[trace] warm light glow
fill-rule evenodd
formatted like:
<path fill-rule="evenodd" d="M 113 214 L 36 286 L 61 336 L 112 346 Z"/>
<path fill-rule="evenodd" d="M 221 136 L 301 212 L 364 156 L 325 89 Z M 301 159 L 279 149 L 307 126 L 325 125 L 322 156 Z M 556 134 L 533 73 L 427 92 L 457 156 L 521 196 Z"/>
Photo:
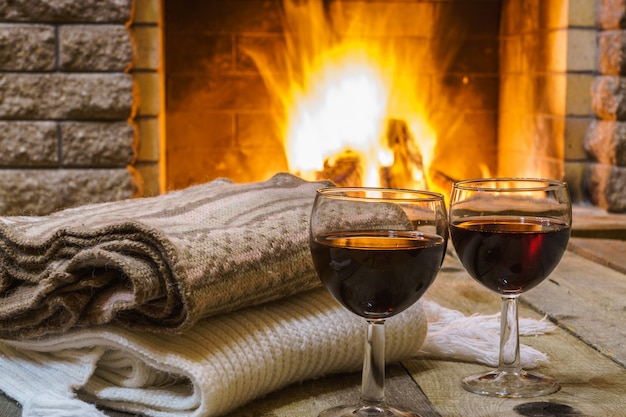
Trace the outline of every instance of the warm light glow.
<path fill-rule="evenodd" d="M 381 137 L 384 131 L 384 121 L 388 96 L 388 91 L 375 67 L 360 57 L 347 54 L 338 62 L 328 61 L 319 68 L 309 69 L 307 86 L 303 90 L 293 85 L 292 98 L 288 112 L 288 119 L 286 127 L 285 144 L 291 171 L 306 173 L 320 169 L 326 159 L 344 150 L 349 149 L 360 153 L 367 164 L 375 164 Z"/>
<path fill-rule="evenodd" d="M 371 36 L 342 36 L 337 33 L 349 32 L 351 22 L 342 22 L 341 31 L 332 26 L 321 0 L 284 0 L 284 22 L 287 30 L 285 57 L 274 57 L 285 70 L 279 72 L 270 70 L 272 64 L 251 53 L 263 75 L 267 86 L 279 98 L 286 151 L 291 171 L 309 179 L 314 179 L 325 166 L 333 163 L 340 153 L 350 150 L 351 161 L 358 155 L 362 170 L 358 173 L 364 184 L 355 185 L 377 186 L 381 185 L 381 169 L 395 178 L 392 186 L 408 188 L 426 188 L 426 179 L 423 174 L 427 172 L 436 140 L 434 130 L 430 127 L 424 110 L 428 86 L 417 85 L 420 81 L 415 74 L 421 58 L 413 54 L 397 53 L 391 43 L 373 42 Z M 400 139 L 389 139 L 389 126 L 394 126 Z M 362 25 L 375 30 L 369 23 L 364 25 L 358 13 L 352 17 Z M 376 25 L 388 24 L 382 16 L 375 16 Z M 341 9 L 341 2 L 333 2 L 334 7 Z"/>

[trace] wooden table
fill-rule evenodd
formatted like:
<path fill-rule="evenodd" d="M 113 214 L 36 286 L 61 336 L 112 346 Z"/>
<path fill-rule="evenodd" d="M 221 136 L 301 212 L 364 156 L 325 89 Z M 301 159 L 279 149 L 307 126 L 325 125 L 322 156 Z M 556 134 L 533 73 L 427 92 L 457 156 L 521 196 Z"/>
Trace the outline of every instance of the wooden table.
<path fill-rule="evenodd" d="M 388 369 L 386 389 L 390 403 L 419 413 L 423 417 L 553 416 L 626 417 L 626 275 L 586 259 L 570 251 L 565 256 L 562 263 L 549 279 L 523 297 L 519 317 L 542 318 L 545 314 L 560 327 L 554 333 L 533 337 L 523 337 L 522 342 L 549 354 L 550 363 L 538 369 L 557 378 L 562 387 L 558 393 L 533 399 L 503 399 L 480 396 L 466 392 L 460 385 L 461 377 L 487 369 L 481 365 L 417 358 Z M 280 417 L 313 416 L 327 406 L 357 400 L 359 391 L 360 376 L 356 374 L 306 383 L 280 391 L 245 407 L 231 416 Z M 499 311 L 499 298 L 476 283 L 453 261 L 447 260 L 444 270 L 426 296 L 444 306 L 461 310 L 468 314 L 475 313 L 493 314 Z"/>
<path fill-rule="evenodd" d="M 570 248 L 555 271 L 545 282 L 522 297 L 520 316 L 540 319 L 545 315 L 559 326 L 554 333 L 532 337 L 523 337 L 522 342 L 548 354 L 551 362 L 537 370 L 556 377 L 563 388 L 555 394 L 531 399 L 504 399 L 480 396 L 463 391 L 460 381 L 464 376 L 484 370 L 485 366 L 465 363 L 417 358 L 387 368 L 386 392 L 389 402 L 396 406 L 417 412 L 423 417 L 505 417 L 512 416 L 626 417 L 626 223 L 620 218 L 618 226 L 624 228 L 624 233 L 612 235 L 610 239 L 598 238 L 590 232 L 594 227 L 581 227 L 580 238 L 575 231 Z M 247 405 L 228 417 L 314 417 L 320 411 L 330 406 L 357 401 L 361 374 L 353 373 L 304 382 L 273 393 Z M 499 311 L 499 297 L 472 281 L 453 257 L 448 257 L 441 274 L 425 296 L 444 306 L 468 313 L 492 314 Z M 6 397 L 0 399 L 0 416 L 20 416 L 19 406 Z M 122 413 L 108 412 L 113 417 L 129 416 Z"/>

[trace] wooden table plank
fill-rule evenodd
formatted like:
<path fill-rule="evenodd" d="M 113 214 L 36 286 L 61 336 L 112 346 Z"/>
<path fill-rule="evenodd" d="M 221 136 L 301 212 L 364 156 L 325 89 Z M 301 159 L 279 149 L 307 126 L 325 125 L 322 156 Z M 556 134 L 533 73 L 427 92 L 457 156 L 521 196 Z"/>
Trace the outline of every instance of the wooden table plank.
<path fill-rule="evenodd" d="M 572 237 L 626 240 L 626 215 L 617 213 L 608 213 L 606 210 L 595 207 L 583 206 L 573 206 L 573 212 Z"/>
<path fill-rule="evenodd" d="M 534 402 L 558 404 L 564 409 L 572 410 L 570 414 L 549 414 L 555 416 L 585 416 L 622 417 L 626 415 L 626 390 L 624 386 L 626 371 L 598 352 L 575 341 L 575 337 L 562 330 L 555 334 L 539 337 L 532 346 L 549 353 L 551 359 L 549 365 L 537 369 L 558 379 L 562 386 L 561 391 L 548 396 L 530 399 L 505 399 L 481 396 L 467 392 L 461 386 L 460 381 L 465 376 L 486 370 L 485 366 L 443 361 L 422 360 L 418 359 L 405 363 L 413 376 L 433 404 L 444 417 L 486 416 L 518 417 L 522 415 L 515 409 Z M 540 416 L 547 414 L 529 414 Z"/>
<path fill-rule="evenodd" d="M 573 219 L 572 232 L 568 249 L 599 264 L 607 266 L 626 274 L 626 230 L 626 214 L 609 213 L 605 210 L 594 207 L 587 207 L 575 206 L 573 210 Z"/>
<path fill-rule="evenodd" d="M 626 240 L 612 240 L 592 238 L 581 238 L 571 237 L 569 243 L 568 248 L 573 252 L 583 257 L 599 264 L 603 265 L 620 272 L 626 275 Z"/>
<path fill-rule="evenodd" d="M 518 417 L 522 415 L 589 416 L 626 417 L 626 370 L 624 366 L 616 362 L 611 351 L 602 352 L 582 341 L 586 333 L 591 333 L 600 347 L 614 343 L 603 340 L 601 331 L 593 328 L 605 319 L 603 315 L 588 319 L 586 326 L 559 328 L 554 333 L 533 337 L 523 337 L 521 341 L 549 355 L 550 362 L 537 370 L 556 377 L 563 387 L 560 391 L 552 395 L 533 399 L 503 399 L 481 396 L 466 392 L 460 385 L 461 379 L 465 376 L 489 369 L 481 365 L 423 359 L 408 361 L 405 365 L 431 402 L 444 417 L 471 416 L 475 417 L 488 416 Z M 622 300 L 614 301 L 608 294 L 618 295 L 626 281 L 625 276 L 569 252 L 551 278 L 560 283 L 577 271 L 578 278 L 567 284 L 548 289 L 545 282 L 528 293 L 530 306 L 520 305 L 520 317 L 542 318 L 543 314 L 537 312 L 533 303 L 540 303 L 553 314 L 576 309 L 569 304 L 582 301 L 570 298 L 571 293 L 579 294 L 578 286 L 595 287 L 581 296 L 588 308 L 596 308 L 598 304 L 593 303 L 593 297 L 600 296 L 604 301 L 603 305 L 615 307 L 624 301 L 624 297 L 616 297 Z M 447 259 L 445 269 L 426 296 L 444 306 L 460 310 L 467 314 L 475 313 L 492 314 L 499 311 L 499 296 L 485 289 L 469 277 L 455 260 Z M 531 413 L 533 408 L 550 407 L 557 410 L 554 414 Z M 587 270 L 602 277 L 592 284 L 586 283 Z M 559 315 L 559 320 L 572 321 L 576 316 Z M 622 322 L 619 331 L 624 331 L 626 323 Z"/>
<path fill-rule="evenodd" d="M 626 275 L 568 252 L 553 274 L 541 285 L 523 296 L 523 300 L 538 311 L 547 314 L 552 320 L 568 330 L 587 343 L 626 367 Z"/>
<path fill-rule="evenodd" d="M 303 382 L 270 394 L 264 398 L 253 402 L 232 413 L 227 417 L 314 417 L 327 408 L 334 406 L 357 403 L 360 392 L 361 374 L 357 373 L 345 374 Z M 419 412 L 422 417 L 441 417 L 441 415 L 433 406 L 409 375 L 404 367 L 397 364 L 387 367 L 386 390 L 386 395 L 388 403 L 401 409 Z"/>

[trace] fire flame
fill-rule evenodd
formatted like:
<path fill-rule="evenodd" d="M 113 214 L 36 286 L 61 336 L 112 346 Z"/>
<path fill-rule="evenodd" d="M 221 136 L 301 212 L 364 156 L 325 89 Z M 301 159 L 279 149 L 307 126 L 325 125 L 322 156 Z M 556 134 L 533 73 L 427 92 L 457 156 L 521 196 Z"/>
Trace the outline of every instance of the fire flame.
<path fill-rule="evenodd" d="M 281 111 L 281 124 L 290 171 L 313 180 L 325 166 L 333 165 L 337 156 L 347 152 L 357 158 L 363 169 L 362 184 L 350 184 L 371 186 L 390 185 L 381 183 L 381 171 L 401 171 L 391 185 L 406 188 L 426 188 L 428 180 L 423 175 L 427 173 L 436 140 L 434 131 L 428 123 L 425 109 L 426 91 L 419 86 L 425 82 L 414 75 L 415 66 L 419 64 L 420 56 L 397 52 L 391 43 L 373 42 L 371 36 L 349 36 L 353 23 L 363 25 L 363 16 L 357 13 L 352 20 L 339 22 L 345 15 L 341 13 L 341 2 L 334 2 L 333 19 L 320 0 L 284 0 L 285 54 L 276 58 L 284 71 L 272 71 L 266 57 L 249 51 L 256 62 L 270 91 L 278 98 Z M 389 136 L 389 121 L 401 121 L 406 128 L 401 142 Z M 384 23 L 384 19 L 377 15 L 375 22 Z"/>
<path fill-rule="evenodd" d="M 308 77 L 304 86 L 293 86 L 288 112 L 289 116 L 285 129 L 286 151 L 291 170 L 306 176 L 322 168 L 328 159 L 342 152 L 350 150 L 357 152 L 366 171 L 366 185 L 377 185 L 378 177 L 377 164 L 380 152 L 380 158 L 390 158 L 381 142 L 388 99 L 388 90 L 378 69 L 368 61 L 366 56 L 358 56 L 353 52 L 347 51 L 343 56 L 335 59 L 323 60 L 319 68 L 307 70 Z"/>

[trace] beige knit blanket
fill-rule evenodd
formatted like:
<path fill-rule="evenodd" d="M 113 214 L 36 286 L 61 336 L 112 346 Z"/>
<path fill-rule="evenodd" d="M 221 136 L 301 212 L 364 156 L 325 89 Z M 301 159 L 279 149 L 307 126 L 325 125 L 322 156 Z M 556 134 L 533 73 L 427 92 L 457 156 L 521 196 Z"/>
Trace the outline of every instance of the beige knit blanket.
<path fill-rule="evenodd" d="M 26 216 L 0 217 L 0 339 L 19 339 L 64 332 L 75 327 L 116 323 L 125 327 L 182 332 L 188 329 L 201 318 L 281 298 L 316 287 L 319 281 L 313 270 L 308 244 L 308 221 L 316 189 L 328 183 L 307 182 L 288 174 L 279 174 L 264 182 L 237 184 L 222 179 L 156 197 L 84 206 L 40 217 Z"/>
<path fill-rule="evenodd" d="M 19 402 L 23 409 L 22 417 L 106 417 L 93 404 L 153 417 L 214 417 L 222 415 L 254 399 L 292 383 L 339 372 L 356 371 L 362 366 L 366 326 L 364 320 L 351 313 L 334 301 L 324 288 L 318 289 L 269 303 L 198 321 L 189 331 L 177 336 L 169 336 L 112 325 L 75 329 L 64 334 L 30 340 L 0 342 L 0 389 Z M 420 305 L 416 304 L 388 322 L 386 334 L 387 359 L 394 362 L 416 355 L 426 335 L 426 318 Z"/>
<path fill-rule="evenodd" d="M 218 417 L 270 392 L 300 381 L 342 372 L 358 371 L 362 366 L 366 326 L 365 321 L 338 304 L 324 288 L 314 290 L 265 304 L 199 320 L 189 331 L 175 336 L 131 329 L 112 324 L 74 329 L 63 334 L 18 341 L 0 341 L 0 389 L 22 405 L 22 417 L 106 417 L 95 405 L 152 417 Z M 388 320 L 386 326 L 386 360 L 392 362 L 408 359 L 420 354 L 435 358 L 484 363 L 495 367 L 498 357 L 499 316 L 465 316 L 457 311 L 444 308 L 431 301 L 424 300 Z M 522 365 L 528 369 L 548 359 L 545 355 L 527 346 L 521 345 Z M 519 324 L 524 334 L 539 334 L 554 328 L 549 322 L 526 319 Z"/>

